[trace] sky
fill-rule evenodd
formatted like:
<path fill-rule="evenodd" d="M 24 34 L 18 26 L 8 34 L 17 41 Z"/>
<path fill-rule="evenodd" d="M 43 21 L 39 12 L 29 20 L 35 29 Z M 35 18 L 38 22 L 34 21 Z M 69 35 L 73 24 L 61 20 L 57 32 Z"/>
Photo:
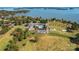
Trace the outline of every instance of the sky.
<path fill-rule="evenodd" d="M 65 6 L 69 7 L 67 6 L 72 7 L 76 7 L 74 6 L 79 7 L 79 1 L 77 0 L 0 0 L 0 7 L 5 6 L 12 6 L 16 7 L 20 6 L 23 7 L 21 6 L 25 7 L 23 6 L 28 7 L 34 7 L 32 6 L 36 7 L 34 6 L 39 7 L 40 6 L 41 7 L 43 6 L 46 7 L 44 6 L 48 7 L 52 7 L 56 6 L 54 7 L 58 6 L 59 7 L 60 6 L 61 7 Z"/>

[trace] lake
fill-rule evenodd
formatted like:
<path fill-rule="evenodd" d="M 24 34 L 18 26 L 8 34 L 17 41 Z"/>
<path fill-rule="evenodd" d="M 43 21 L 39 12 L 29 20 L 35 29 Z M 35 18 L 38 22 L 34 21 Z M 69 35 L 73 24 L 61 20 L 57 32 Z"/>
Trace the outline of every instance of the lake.
<path fill-rule="evenodd" d="M 31 7 L 33 8 L 25 8 L 23 9 L 30 10 L 30 12 L 29 13 L 21 14 L 15 14 L 18 16 L 22 16 L 22 15 L 26 16 L 39 17 L 41 16 L 43 18 L 55 18 L 62 19 L 62 18 L 66 20 L 75 21 L 78 23 L 79 23 L 79 8 L 74 8 L 74 7 L 71 9 L 65 9 L 65 8 L 66 7 L 62 7 L 60 8 L 64 8 L 64 9 L 59 9 L 51 7 L 53 9 L 49 9 L 39 8 L 35 8 Z M 12 7 L 7 7 L 9 8 L 5 8 L 8 10 L 12 10 Z M 3 9 L 5 9 L 4 7 Z M 22 8 L 21 7 L 21 9 L 22 9 Z"/>

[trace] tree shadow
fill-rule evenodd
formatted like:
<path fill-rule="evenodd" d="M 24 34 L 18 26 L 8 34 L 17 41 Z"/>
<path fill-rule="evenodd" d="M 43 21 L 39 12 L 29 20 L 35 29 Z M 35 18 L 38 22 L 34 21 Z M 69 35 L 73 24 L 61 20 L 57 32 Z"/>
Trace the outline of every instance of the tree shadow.
<path fill-rule="evenodd" d="M 30 42 L 34 42 L 34 43 L 38 41 L 36 40 L 30 40 Z"/>
<path fill-rule="evenodd" d="M 75 43 L 73 44 L 78 44 L 79 46 L 79 39 L 76 37 L 68 37 L 70 38 L 70 42 Z"/>
<path fill-rule="evenodd" d="M 75 48 L 75 51 L 79 51 L 79 48 Z"/>

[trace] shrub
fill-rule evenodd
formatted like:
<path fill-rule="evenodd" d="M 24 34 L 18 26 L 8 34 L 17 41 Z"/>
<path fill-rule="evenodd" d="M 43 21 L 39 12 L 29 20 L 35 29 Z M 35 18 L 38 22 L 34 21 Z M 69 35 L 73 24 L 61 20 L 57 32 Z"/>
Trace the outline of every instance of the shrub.
<path fill-rule="evenodd" d="M 25 46 L 27 44 L 23 43 L 22 46 Z"/>

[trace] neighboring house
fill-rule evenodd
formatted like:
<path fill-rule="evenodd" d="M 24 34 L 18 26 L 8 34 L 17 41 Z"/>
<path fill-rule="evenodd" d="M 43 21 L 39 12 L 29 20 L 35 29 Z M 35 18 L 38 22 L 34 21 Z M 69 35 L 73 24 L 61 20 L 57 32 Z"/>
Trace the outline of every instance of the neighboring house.
<path fill-rule="evenodd" d="M 0 16 L 1 19 L 5 17 L 4 16 Z"/>
<path fill-rule="evenodd" d="M 4 22 L 4 24 L 2 25 L 9 27 L 13 27 L 15 25 L 10 22 Z"/>
<path fill-rule="evenodd" d="M 45 23 L 29 23 L 27 27 L 29 30 L 34 30 L 38 33 L 48 33 L 47 28 L 47 24 Z"/>

